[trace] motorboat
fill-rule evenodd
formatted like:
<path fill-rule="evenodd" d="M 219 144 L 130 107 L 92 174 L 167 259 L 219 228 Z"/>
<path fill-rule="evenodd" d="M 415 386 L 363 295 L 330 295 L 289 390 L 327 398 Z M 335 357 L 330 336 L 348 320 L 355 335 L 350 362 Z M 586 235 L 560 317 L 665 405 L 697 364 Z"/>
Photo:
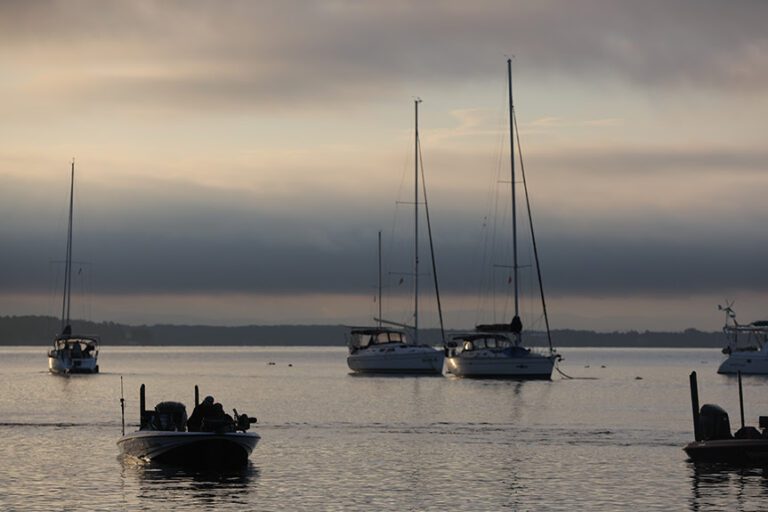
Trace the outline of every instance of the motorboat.
<path fill-rule="evenodd" d="M 415 111 L 414 228 L 414 264 L 412 276 L 414 281 L 413 296 L 413 326 L 388 320 L 382 319 L 382 277 L 381 232 L 378 233 L 378 304 L 379 308 L 378 317 L 373 318 L 378 324 L 374 327 L 352 328 L 347 343 L 350 352 L 347 358 L 348 368 L 357 373 L 439 374 L 443 373 L 444 351 L 419 342 L 419 306 L 420 302 L 419 283 L 419 222 L 418 205 L 423 204 L 425 208 L 430 247 L 432 258 L 432 275 L 434 279 L 441 333 L 444 333 L 441 307 L 431 232 L 431 227 L 426 192 L 426 186 L 422 184 L 423 200 L 419 198 L 420 168 L 419 109 L 420 99 L 415 99 L 414 104 Z M 396 326 L 401 329 L 386 328 L 383 324 Z M 407 336 L 405 329 L 413 336 L 412 340 Z"/>
<path fill-rule="evenodd" d="M 738 381 L 741 427 L 732 435 L 728 413 L 722 407 L 712 404 L 705 404 L 699 408 L 697 378 L 695 370 L 690 375 L 691 398 L 695 440 L 684 447 L 684 450 L 692 462 L 723 463 L 739 465 L 768 465 L 768 416 L 759 416 L 759 429 L 745 425 L 741 373 L 737 373 Z"/>
<path fill-rule="evenodd" d="M 428 345 L 410 343 L 405 332 L 386 328 L 359 328 L 351 330 L 348 346 L 350 351 L 347 360 L 349 368 L 356 372 L 366 373 L 442 374 L 444 353 Z"/>
<path fill-rule="evenodd" d="M 522 159 L 512 94 L 511 60 L 507 59 L 509 106 L 511 214 L 511 233 L 512 249 L 511 260 L 503 265 L 494 265 L 511 271 L 506 284 L 512 286 L 513 293 L 508 291 L 504 295 L 513 295 L 511 303 L 515 306 L 511 322 L 476 325 L 475 332 L 456 337 L 444 343 L 446 373 L 461 377 L 475 378 L 534 379 L 550 379 L 555 364 L 560 358 L 553 347 L 539 261 L 526 179 Z M 534 256 L 544 322 L 549 347 L 547 353 L 539 353 L 523 346 L 523 324 L 520 315 L 520 270 L 522 266 L 518 258 L 517 181 L 515 170 L 515 139 L 520 159 L 520 175 L 529 222 L 531 247 Z"/>
<path fill-rule="evenodd" d="M 98 359 L 99 340 L 97 336 L 73 334 L 70 319 L 72 279 L 72 244 L 73 222 L 74 192 L 74 160 L 71 165 L 70 198 L 69 206 L 68 229 L 64 277 L 64 285 L 61 320 L 62 326 L 61 333 L 54 338 L 53 346 L 48 353 L 48 368 L 51 373 L 60 374 L 85 373 L 99 373 Z"/>
<path fill-rule="evenodd" d="M 528 348 L 516 344 L 506 334 L 487 332 L 476 332 L 454 337 L 452 342 L 446 343 L 446 372 L 459 377 L 486 378 L 511 378 L 524 380 L 550 379 L 557 356 L 552 354 L 542 354 L 535 352 Z"/>
<path fill-rule="evenodd" d="M 727 343 L 722 352 L 728 356 L 721 364 L 718 369 L 718 374 L 735 374 L 739 371 L 743 374 L 757 374 L 768 375 L 768 320 L 757 321 L 747 324 L 741 324 L 737 322 L 735 312 L 731 303 L 724 307 L 719 305 L 719 309 L 725 312 L 726 319 L 723 331 L 727 339 Z"/>
<path fill-rule="evenodd" d="M 219 403 L 215 405 L 211 399 L 207 409 L 200 414 L 201 406 L 207 405 L 199 403 L 199 390 L 195 385 L 195 411 L 188 419 L 184 403 L 167 401 L 158 403 L 153 410 L 145 410 L 145 384 L 140 386 L 140 430 L 126 434 L 124 424 L 124 400 L 120 399 L 123 410 L 123 435 L 117 442 L 122 455 L 165 464 L 210 468 L 242 466 L 247 463 L 249 457 L 260 438 L 256 432 L 247 432 L 256 419 L 245 414 L 240 414 L 234 409 L 234 417 L 224 413 Z M 197 415 L 197 419 L 193 427 L 193 420 Z"/>

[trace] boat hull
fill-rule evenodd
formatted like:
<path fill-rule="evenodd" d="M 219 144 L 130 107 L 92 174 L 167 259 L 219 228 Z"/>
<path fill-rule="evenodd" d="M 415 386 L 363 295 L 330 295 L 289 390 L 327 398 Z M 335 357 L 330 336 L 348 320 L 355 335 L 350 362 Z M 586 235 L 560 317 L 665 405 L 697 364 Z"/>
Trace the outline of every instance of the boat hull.
<path fill-rule="evenodd" d="M 723 440 L 716 440 L 691 442 L 683 449 L 693 462 L 712 462 L 744 465 L 749 464 L 763 464 L 768 463 L 768 439 L 725 439 Z"/>
<path fill-rule="evenodd" d="M 51 373 L 60 374 L 73 374 L 78 373 L 91 374 L 100 372 L 97 359 L 92 357 L 88 358 L 75 358 L 65 357 L 56 351 L 51 351 L 48 356 L 48 368 Z"/>
<path fill-rule="evenodd" d="M 736 374 L 740 372 L 745 375 L 768 375 L 768 355 L 762 351 L 758 352 L 734 352 L 724 361 L 720 365 L 717 372 L 720 374 Z"/>
<path fill-rule="evenodd" d="M 124 436 L 117 442 L 122 454 L 166 464 L 203 467 L 228 467 L 244 465 L 260 438 L 258 434 L 250 432 L 214 433 L 200 432 L 137 431 Z"/>
<path fill-rule="evenodd" d="M 549 380 L 553 371 L 555 359 L 554 357 L 538 355 L 531 355 L 523 357 L 487 356 L 473 354 L 472 356 L 458 355 L 445 358 L 446 372 L 459 377 L 528 380 Z"/>
<path fill-rule="evenodd" d="M 349 368 L 355 372 L 360 373 L 411 374 L 442 374 L 444 358 L 444 353 L 429 347 L 394 347 L 378 348 L 374 347 L 360 350 L 348 356 L 347 360 Z"/>

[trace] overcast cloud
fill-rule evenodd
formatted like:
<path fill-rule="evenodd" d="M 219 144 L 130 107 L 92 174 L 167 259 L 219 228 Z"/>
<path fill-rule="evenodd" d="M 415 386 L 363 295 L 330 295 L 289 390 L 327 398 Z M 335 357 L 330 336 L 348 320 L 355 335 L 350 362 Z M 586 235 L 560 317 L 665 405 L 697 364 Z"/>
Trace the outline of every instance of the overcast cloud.
<path fill-rule="evenodd" d="M 478 255 L 496 174 L 505 172 L 504 55 L 514 53 L 517 108 L 548 293 L 570 307 L 578 300 L 613 301 L 631 311 L 650 296 L 669 301 L 691 300 L 702 316 L 687 315 L 688 324 L 709 321 L 712 296 L 748 297 L 757 302 L 768 290 L 765 192 L 768 188 L 768 154 L 764 142 L 768 79 L 768 3 L 757 1 L 558 1 L 520 2 L 354 2 L 24 1 L 0 3 L 0 219 L 0 314 L 32 312 L 51 291 L 53 261 L 63 256 L 69 158 L 77 156 L 75 258 L 92 264 L 95 292 L 116 298 L 98 314 L 115 316 L 131 297 L 204 297 L 209 319 L 217 320 L 213 297 L 275 297 L 276 304 L 296 298 L 295 321 L 327 319 L 345 309 L 344 321 L 365 321 L 369 311 L 348 312 L 358 298 L 369 295 L 376 278 L 376 231 L 384 230 L 386 270 L 399 273 L 410 265 L 410 221 L 413 96 L 423 96 L 422 139 L 442 287 L 454 312 L 473 307 L 461 301 L 477 292 L 484 263 Z M 615 310 L 611 322 L 595 314 L 586 324 L 638 327 Z M 157 299 L 145 318 L 137 308 L 124 318 L 162 320 L 164 299 Z M 234 299 L 221 300 L 220 319 L 231 323 Z M 272 312 L 254 313 L 253 322 L 269 322 Z M 178 318 L 178 306 L 167 305 L 168 318 Z"/>

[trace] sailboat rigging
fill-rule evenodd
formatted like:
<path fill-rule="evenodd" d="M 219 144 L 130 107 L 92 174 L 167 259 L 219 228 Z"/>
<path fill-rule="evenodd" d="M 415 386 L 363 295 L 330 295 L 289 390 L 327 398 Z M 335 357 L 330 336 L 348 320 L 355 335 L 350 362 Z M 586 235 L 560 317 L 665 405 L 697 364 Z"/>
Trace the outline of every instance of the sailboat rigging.
<path fill-rule="evenodd" d="M 552 346 L 538 254 L 533 227 L 530 201 L 523 163 L 512 92 L 511 59 L 507 59 L 509 120 L 510 168 L 511 203 L 512 275 L 514 312 L 512 320 L 508 323 L 480 324 L 476 326 L 475 332 L 454 337 L 452 341 L 445 343 L 446 365 L 448 372 L 461 377 L 484 377 L 526 379 L 550 379 L 555 361 L 559 358 Z M 549 346 L 549 354 L 538 354 L 524 347 L 522 337 L 524 328 L 520 315 L 520 297 L 519 274 L 521 268 L 518 253 L 518 234 L 515 143 L 516 141 L 530 231 Z M 512 335 L 512 341 L 506 335 Z"/>
<path fill-rule="evenodd" d="M 414 156 L 414 269 L 413 326 L 382 319 L 381 310 L 381 231 L 379 235 L 379 314 L 374 320 L 378 323 L 376 328 L 353 328 L 350 334 L 348 364 L 353 371 L 361 373 L 411 373 L 442 374 L 444 354 L 428 345 L 419 343 L 419 200 L 419 179 L 421 158 L 419 132 L 419 105 L 422 99 L 416 98 L 414 102 L 415 117 Z M 428 209 L 426 205 L 426 189 L 422 186 L 424 190 L 425 205 L 435 281 L 437 287 L 437 279 L 434 267 L 434 251 L 432 243 Z M 413 341 L 409 340 L 403 330 L 383 328 L 382 323 L 405 329 L 413 329 Z M 421 173 L 423 181 L 423 166 L 421 166 Z M 442 331 L 442 315 L 440 311 L 441 325 Z"/>
<path fill-rule="evenodd" d="M 74 208 L 74 188 L 75 168 L 73 159 L 71 164 L 70 181 L 70 189 L 67 238 L 61 320 L 61 333 L 54 338 L 53 347 L 48 353 L 49 372 L 62 374 L 77 373 L 98 373 L 99 369 L 97 361 L 99 346 L 99 340 L 96 336 L 72 335 L 71 318 L 72 265 L 73 216 Z"/>

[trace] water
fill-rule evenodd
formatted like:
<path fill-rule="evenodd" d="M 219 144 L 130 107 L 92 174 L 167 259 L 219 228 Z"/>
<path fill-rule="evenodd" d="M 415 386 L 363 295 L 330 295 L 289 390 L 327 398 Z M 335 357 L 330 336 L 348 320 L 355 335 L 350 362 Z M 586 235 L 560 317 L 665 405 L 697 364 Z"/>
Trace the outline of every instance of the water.
<path fill-rule="evenodd" d="M 363 377 L 349 375 L 342 348 L 162 348 L 106 347 L 100 356 L 101 375 L 61 377 L 47 374 L 44 348 L 0 348 L 0 509 L 5 510 L 402 510 L 761 510 L 768 493 L 768 474 L 761 469 L 745 470 L 694 465 L 686 461 L 682 446 L 692 438 L 688 372 L 698 370 L 701 401 L 721 404 L 730 412 L 732 426 L 738 423 L 738 395 L 734 379 L 715 374 L 721 355 L 712 349 L 568 349 L 561 370 L 581 379 L 565 380 L 556 374 L 552 382 L 471 381 L 440 377 Z M 148 406 L 163 400 L 181 400 L 191 407 L 195 383 L 226 406 L 259 417 L 256 429 L 262 437 L 245 469 L 224 474 L 207 474 L 121 460 L 115 443 L 120 435 L 120 375 L 124 377 L 127 430 L 135 430 L 138 417 L 138 386 L 146 383 Z M 768 414 L 765 390 L 768 379 L 744 378 L 748 422 L 756 425 L 758 414 Z"/>

